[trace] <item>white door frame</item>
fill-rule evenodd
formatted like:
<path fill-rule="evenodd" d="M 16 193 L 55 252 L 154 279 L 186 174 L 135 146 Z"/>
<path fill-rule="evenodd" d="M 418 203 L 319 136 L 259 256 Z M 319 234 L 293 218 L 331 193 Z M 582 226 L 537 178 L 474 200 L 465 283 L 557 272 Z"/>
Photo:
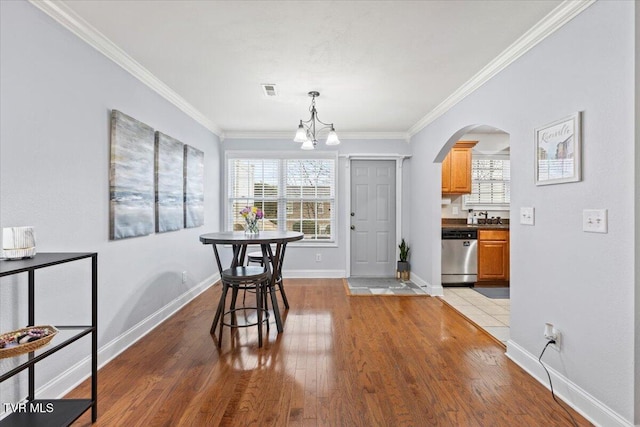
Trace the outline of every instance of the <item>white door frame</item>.
<path fill-rule="evenodd" d="M 395 160 L 396 182 L 396 198 L 395 202 L 396 222 L 396 246 L 399 245 L 402 231 L 402 174 L 403 160 L 411 157 L 411 155 L 395 154 L 347 154 L 339 156 L 346 158 L 345 167 L 346 171 L 345 176 L 345 203 L 348 207 L 344 212 L 344 220 L 346 236 L 346 277 L 351 277 L 351 244 L 350 231 L 351 219 L 350 215 L 351 211 L 351 176 L 350 169 L 352 160 Z"/>

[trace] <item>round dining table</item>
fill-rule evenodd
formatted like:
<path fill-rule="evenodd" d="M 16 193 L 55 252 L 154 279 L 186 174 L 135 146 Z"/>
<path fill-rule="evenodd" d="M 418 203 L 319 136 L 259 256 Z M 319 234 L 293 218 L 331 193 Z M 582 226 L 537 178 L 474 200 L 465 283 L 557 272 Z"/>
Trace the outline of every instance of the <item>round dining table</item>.
<path fill-rule="evenodd" d="M 200 235 L 201 244 L 212 245 L 216 261 L 221 277 L 225 268 L 222 265 L 217 245 L 231 245 L 233 252 L 231 264 L 228 268 L 232 268 L 243 265 L 247 251 L 247 247 L 251 245 L 260 245 L 263 256 L 263 264 L 269 273 L 270 281 L 272 307 L 278 333 L 283 331 L 282 321 L 275 292 L 273 291 L 278 283 L 285 308 L 289 309 L 289 305 L 282 281 L 282 268 L 286 247 L 289 242 L 302 240 L 304 236 L 302 232 L 286 231 L 261 231 L 257 234 L 246 234 L 242 231 L 216 232 Z M 212 324 L 212 331 L 221 317 L 220 304 Z M 271 246 L 275 244 L 275 252 Z"/>

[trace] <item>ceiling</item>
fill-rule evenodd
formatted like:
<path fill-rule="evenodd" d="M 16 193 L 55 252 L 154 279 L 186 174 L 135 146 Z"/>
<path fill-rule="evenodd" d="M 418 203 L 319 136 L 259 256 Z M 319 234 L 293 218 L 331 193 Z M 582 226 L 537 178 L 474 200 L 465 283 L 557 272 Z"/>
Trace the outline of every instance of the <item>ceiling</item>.
<path fill-rule="evenodd" d="M 560 4 L 561 0 L 431 1 L 173 1 L 166 0 L 82 1 L 55 2 L 91 31 L 100 33 L 152 74 L 223 134 L 227 136 L 281 132 L 294 133 L 300 119 L 308 120 L 310 100 L 306 93 L 314 89 L 322 93 L 316 102 L 319 118 L 326 122 L 334 122 L 337 133 L 390 133 L 405 134 Z M 272 98 L 264 96 L 261 83 L 276 84 L 278 95 Z"/>

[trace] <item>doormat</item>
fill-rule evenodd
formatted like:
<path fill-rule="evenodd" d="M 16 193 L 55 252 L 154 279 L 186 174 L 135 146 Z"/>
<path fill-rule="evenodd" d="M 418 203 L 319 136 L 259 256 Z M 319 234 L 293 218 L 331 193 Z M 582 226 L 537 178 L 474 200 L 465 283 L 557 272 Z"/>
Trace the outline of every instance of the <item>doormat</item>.
<path fill-rule="evenodd" d="M 478 288 L 474 287 L 473 290 L 489 298 L 494 299 L 510 299 L 510 287 L 502 287 L 482 288 Z"/>
<path fill-rule="evenodd" d="M 350 277 L 344 281 L 347 295 L 354 296 L 428 296 L 428 294 L 419 286 L 410 281 L 399 280 L 394 278 L 380 278 L 358 277 Z"/>

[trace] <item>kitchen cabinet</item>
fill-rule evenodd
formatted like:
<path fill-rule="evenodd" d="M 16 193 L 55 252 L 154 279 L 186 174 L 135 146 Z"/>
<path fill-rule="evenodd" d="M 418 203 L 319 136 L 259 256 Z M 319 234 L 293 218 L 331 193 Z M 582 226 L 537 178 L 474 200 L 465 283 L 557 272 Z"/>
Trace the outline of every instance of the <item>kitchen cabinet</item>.
<path fill-rule="evenodd" d="M 509 281 L 509 230 L 490 230 L 480 229 L 478 232 L 478 281 Z"/>
<path fill-rule="evenodd" d="M 442 163 L 442 194 L 466 194 L 471 193 L 471 173 L 472 149 L 477 143 L 477 141 L 458 141 L 450 151 Z"/>

